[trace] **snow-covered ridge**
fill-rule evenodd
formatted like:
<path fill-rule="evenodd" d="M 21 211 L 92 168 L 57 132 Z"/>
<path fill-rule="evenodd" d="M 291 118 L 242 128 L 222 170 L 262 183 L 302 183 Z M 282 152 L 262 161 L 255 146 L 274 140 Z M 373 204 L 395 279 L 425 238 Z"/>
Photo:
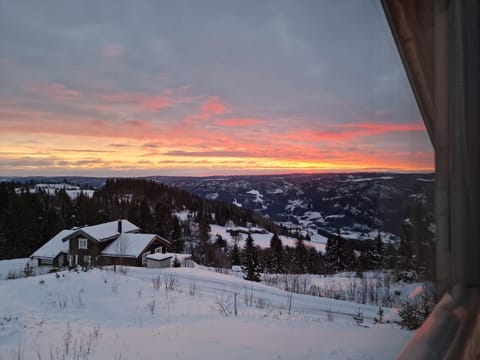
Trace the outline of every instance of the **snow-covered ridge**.
<path fill-rule="evenodd" d="M 348 179 L 344 181 L 346 182 L 361 182 L 365 181 L 384 180 L 391 180 L 394 178 L 391 176 L 382 176 L 378 177 L 373 177 L 365 178 L 367 177 L 360 178 Z"/>
<path fill-rule="evenodd" d="M 75 199 L 81 194 L 82 194 L 88 197 L 92 197 L 95 191 L 88 189 L 83 189 L 78 186 L 64 183 L 56 183 L 52 184 L 40 183 L 32 186 L 27 189 L 31 193 L 35 193 L 40 190 L 45 192 L 50 195 L 54 195 L 60 190 L 65 190 L 66 193 L 70 198 Z M 17 188 L 14 190 L 18 193 L 22 192 L 22 188 Z"/>

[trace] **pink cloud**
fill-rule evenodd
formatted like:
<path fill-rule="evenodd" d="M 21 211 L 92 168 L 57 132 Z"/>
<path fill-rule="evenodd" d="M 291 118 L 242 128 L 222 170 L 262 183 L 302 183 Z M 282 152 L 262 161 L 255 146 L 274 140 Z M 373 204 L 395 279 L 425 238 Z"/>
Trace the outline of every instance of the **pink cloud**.
<path fill-rule="evenodd" d="M 47 97 L 51 99 L 57 100 L 61 100 L 70 99 L 79 96 L 81 93 L 71 88 L 67 88 L 65 85 L 57 83 L 42 83 L 38 84 L 34 84 L 28 85 L 26 89 L 28 93 L 34 94 L 38 96 Z"/>
<path fill-rule="evenodd" d="M 109 105 L 111 104 L 116 105 L 127 105 L 134 106 L 141 111 L 152 112 L 156 112 L 163 109 L 169 108 L 178 104 L 189 103 L 195 100 L 194 99 L 176 94 L 175 94 L 173 90 L 167 89 L 162 91 L 162 95 L 148 94 L 123 92 L 106 94 L 100 94 L 98 97 L 102 104 L 97 105 L 96 108 L 105 111 L 113 110 L 116 108 Z"/>
<path fill-rule="evenodd" d="M 152 97 L 147 97 L 141 100 L 140 99 L 139 105 L 143 110 L 150 111 L 156 111 L 167 108 L 171 107 L 175 102 L 172 98 L 160 96 L 154 96 Z"/>
<path fill-rule="evenodd" d="M 293 131 L 280 136 L 290 140 L 315 142 L 320 141 L 336 141 L 349 140 L 361 137 L 378 135 L 393 132 L 407 132 L 426 131 L 423 123 L 403 124 L 368 123 L 361 123 L 357 124 L 336 124 L 325 126 L 326 130 L 316 131 L 318 130 L 303 130 Z"/>
<path fill-rule="evenodd" d="M 245 118 L 231 118 L 227 119 L 217 120 L 215 124 L 228 127 L 237 127 L 250 126 L 255 125 L 259 123 L 259 120 L 255 119 Z"/>
<path fill-rule="evenodd" d="M 116 43 L 111 43 L 102 47 L 101 51 L 104 58 L 114 58 L 122 56 L 125 53 L 126 49 L 124 45 Z"/>
<path fill-rule="evenodd" d="M 139 120 L 135 120 L 127 121 L 126 124 L 134 127 L 145 128 L 151 127 L 152 125 L 149 121 L 140 119 Z"/>
<path fill-rule="evenodd" d="M 349 124 L 344 124 L 334 125 L 331 127 L 354 129 L 363 129 L 368 130 L 374 132 L 397 132 L 420 131 L 427 131 L 422 121 L 416 123 L 405 124 L 401 124 L 371 123 Z"/>
<path fill-rule="evenodd" d="M 222 102 L 220 98 L 215 96 L 216 97 L 211 97 L 209 98 L 204 102 L 200 108 L 200 112 L 211 115 L 222 115 L 226 113 L 227 111 L 227 106 Z"/>

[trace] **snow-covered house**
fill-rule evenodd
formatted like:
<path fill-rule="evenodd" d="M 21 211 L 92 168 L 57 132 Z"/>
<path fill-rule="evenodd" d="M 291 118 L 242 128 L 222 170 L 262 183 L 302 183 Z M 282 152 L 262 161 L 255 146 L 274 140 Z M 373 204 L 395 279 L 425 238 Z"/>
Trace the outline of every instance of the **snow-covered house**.
<path fill-rule="evenodd" d="M 64 238 L 74 232 L 74 230 L 62 230 L 53 237 L 46 243 L 34 252 L 30 257 L 33 260 L 37 260 L 37 266 L 50 266 L 61 267 L 66 264 L 67 256 L 69 252 L 69 243 L 63 241 L 63 237 Z"/>
<path fill-rule="evenodd" d="M 99 265 L 117 265 L 142 266 L 146 264 L 146 255 L 153 253 L 164 253 L 169 241 L 155 234 L 142 234 L 137 226 L 126 220 L 119 220 L 91 226 L 87 226 L 70 230 L 63 230 L 56 235 L 31 255 L 31 259 L 38 259 L 38 265 L 58 266 L 71 265 L 69 266 L 94 264 Z"/>

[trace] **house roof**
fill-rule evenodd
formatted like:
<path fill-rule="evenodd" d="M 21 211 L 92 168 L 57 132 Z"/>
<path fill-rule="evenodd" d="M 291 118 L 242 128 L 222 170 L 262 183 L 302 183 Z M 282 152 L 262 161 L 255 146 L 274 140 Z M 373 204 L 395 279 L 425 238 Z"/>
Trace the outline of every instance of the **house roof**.
<path fill-rule="evenodd" d="M 162 238 L 155 234 L 124 233 L 122 233 L 117 239 L 110 244 L 102 251 L 101 255 L 106 256 L 131 257 L 136 257 L 140 256 L 145 249 L 156 239 L 161 240 L 165 242 L 166 240 Z"/>
<path fill-rule="evenodd" d="M 148 259 L 158 261 L 164 261 L 172 258 L 174 256 L 171 254 L 165 253 L 156 253 L 145 256 Z"/>
<path fill-rule="evenodd" d="M 68 235 L 63 239 L 65 241 L 79 234 L 82 234 L 91 239 L 100 242 L 113 239 L 121 234 L 118 231 L 118 222 L 121 221 L 122 225 L 122 233 L 129 233 L 136 232 L 140 230 L 138 227 L 127 220 L 122 219 L 96 225 L 83 227 Z"/>
<path fill-rule="evenodd" d="M 46 243 L 32 254 L 31 257 L 44 258 L 54 258 L 62 252 L 68 253 L 69 249 L 69 245 L 68 242 L 63 242 L 63 239 L 67 236 L 75 232 L 74 230 L 62 230 L 53 237 Z"/>
<path fill-rule="evenodd" d="M 172 259 L 176 257 L 179 262 L 183 261 L 187 259 L 189 259 L 193 256 L 191 254 L 171 253 L 154 253 L 146 256 L 147 260 L 148 259 L 159 261 L 163 261 L 169 259 L 174 260 Z"/>

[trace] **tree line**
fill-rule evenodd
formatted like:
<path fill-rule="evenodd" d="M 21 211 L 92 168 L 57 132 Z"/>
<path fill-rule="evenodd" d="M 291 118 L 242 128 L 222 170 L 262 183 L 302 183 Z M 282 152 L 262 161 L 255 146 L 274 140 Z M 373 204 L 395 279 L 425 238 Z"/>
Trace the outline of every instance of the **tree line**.
<path fill-rule="evenodd" d="M 171 241 L 173 250 L 179 251 L 183 249 L 183 241 L 193 240 L 197 235 L 188 222 L 182 224 L 174 213 L 185 210 L 192 214 L 188 220 L 206 225 L 213 223 L 224 225 L 229 220 L 245 227 L 248 223 L 255 223 L 271 231 L 285 231 L 268 219 L 252 212 L 235 206 L 201 198 L 179 189 L 149 180 L 121 178 L 119 179 L 108 179 L 103 186 L 90 197 L 81 192 L 76 198 L 71 198 L 64 189 L 58 189 L 51 195 L 41 188 L 33 189 L 34 184 L 23 184 L 12 182 L 0 182 L 0 259 L 16 258 L 29 256 L 58 232 L 64 229 L 97 224 L 122 218 L 127 219 L 138 226 L 146 233 L 155 233 Z"/>
<path fill-rule="evenodd" d="M 170 252 L 191 252 L 195 261 L 206 266 L 228 268 L 235 264 L 243 267 L 249 280 L 257 280 L 260 273 L 326 274 L 344 271 L 355 271 L 359 273 L 370 270 L 385 269 L 411 270 L 425 278 L 431 278 L 433 266 L 433 236 L 428 230 L 429 219 L 425 217 L 426 212 L 421 202 L 409 207 L 406 220 L 402 224 L 402 236 L 399 246 L 385 245 L 379 234 L 375 239 L 356 241 L 343 238 L 339 229 L 336 234 L 329 234 L 324 254 L 305 244 L 304 238 L 297 233 L 295 246 L 284 246 L 279 235 L 292 235 L 285 229 L 266 218 L 249 210 L 211 200 L 204 199 L 174 187 L 148 180 L 122 178 L 108 180 L 91 198 L 82 193 L 75 199 L 70 198 L 65 190 L 60 189 L 52 195 L 41 189 L 30 191 L 31 186 L 12 183 L 0 183 L 0 259 L 27 257 L 62 229 L 95 224 L 125 218 L 139 226 L 144 232 L 155 233 L 171 241 Z M 231 245 L 220 236 L 210 237 L 210 224 L 224 225 L 228 222 L 245 227 L 254 224 L 273 233 L 269 247 L 265 249 L 256 246 L 251 235 L 246 236 L 245 247 L 239 248 L 238 237 Z M 186 209 L 188 214 L 187 221 L 180 221 L 176 214 Z"/>

